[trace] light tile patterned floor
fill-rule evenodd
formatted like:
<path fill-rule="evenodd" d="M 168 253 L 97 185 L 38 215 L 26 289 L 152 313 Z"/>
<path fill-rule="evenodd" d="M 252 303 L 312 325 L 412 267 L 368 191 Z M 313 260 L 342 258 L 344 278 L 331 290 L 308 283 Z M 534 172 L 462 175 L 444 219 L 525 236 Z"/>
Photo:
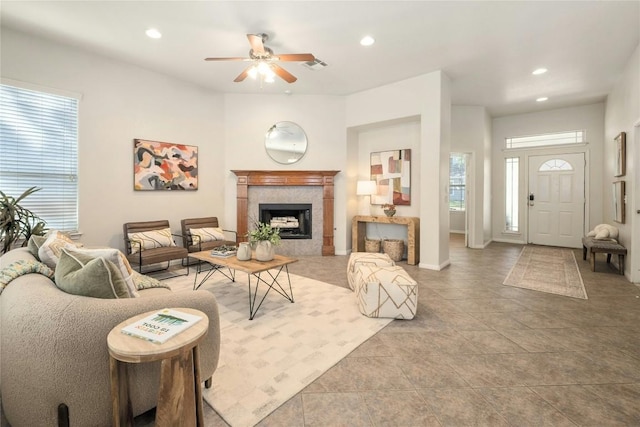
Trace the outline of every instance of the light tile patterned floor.
<path fill-rule="evenodd" d="M 594 274 L 578 249 L 575 253 L 589 299 L 581 300 L 501 285 L 520 253 L 522 246 L 495 242 L 483 250 L 464 249 L 458 236 L 453 235 L 451 247 L 451 266 L 439 272 L 401 264 L 419 283 L 419 304 L 417 317 L 410 321 L 394 321 L 260 423 L 259 426 L 443 426 L 458 425 L 569 426 L 640 425 L 640 290 L 606 265 L 603 256 L 598 259 Z M 305 257 L 291 268 L 292 273 L 346 287 L 347 256 L 331 257 Z M 205 404 L 205 424 L 214 427 L 227 425 Z M 137 418 L 136 426 L 150 425 L 149 416 Z"/>

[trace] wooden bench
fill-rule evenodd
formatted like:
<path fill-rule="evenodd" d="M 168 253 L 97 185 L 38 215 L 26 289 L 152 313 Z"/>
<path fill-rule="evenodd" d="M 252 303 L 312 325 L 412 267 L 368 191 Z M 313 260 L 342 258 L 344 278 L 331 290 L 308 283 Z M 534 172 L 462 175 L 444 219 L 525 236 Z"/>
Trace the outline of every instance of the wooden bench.
<path fill-rule="evenodd" d="M 612 254 L 618 254 L 618 262 L 619 274 L 624 275 L 624 260 L 628 250 L 623 246 L 615 241 L 603 240 L 597 240 L 592 237 L 582 237 L 583 251 L 583 260 L 586 260 L 587 251 L 590 253 L 590 262 L 591 270 L 595 272 L 595 259 L 596 253 L 607 253 L 607 263 L 610 263 Z"/>

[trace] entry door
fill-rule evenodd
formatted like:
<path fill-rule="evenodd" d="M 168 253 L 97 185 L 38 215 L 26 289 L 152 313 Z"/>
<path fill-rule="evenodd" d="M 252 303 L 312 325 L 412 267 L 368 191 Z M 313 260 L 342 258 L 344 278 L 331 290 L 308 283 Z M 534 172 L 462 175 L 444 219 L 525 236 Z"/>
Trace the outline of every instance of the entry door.
<path fill-rule="evenodd" d="M 528 239 L 530 243 L 542 245 L 578 248 L 582 247 L 581 241 L 584 231 L 584 213 L 585 205 L 584 178 L 585 168 L 584 153 L 575 153 L 571 154 L 536 156 L 529 157 L 529 202 Z"/>

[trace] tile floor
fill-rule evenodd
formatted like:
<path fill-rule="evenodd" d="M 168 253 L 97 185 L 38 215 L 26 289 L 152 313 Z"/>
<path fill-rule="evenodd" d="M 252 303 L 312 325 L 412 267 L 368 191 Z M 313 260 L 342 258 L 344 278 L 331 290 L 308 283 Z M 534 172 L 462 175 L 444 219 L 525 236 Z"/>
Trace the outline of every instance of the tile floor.
<path fill-rule="evenodd" d="M 401 264 L 419 283 L 419 305 L 417 317 L 410 321 L 394 321 L 260 423 L 259 427 L 274 426 L 503 426 L 595 426 L 640 425 L 640 290 L 607 266 L 601 254 L 594 274 L 578 249 L 575 253 L 589 299 L 581 300 L 504 286 L 502 282 L 515 262 L 522 246 L 494 242 L 483 250 L 464 249 L 460 236 L 454 235 L 451 242 L 451 266 L 439 272 Z M 346 256 L 331 257 L 304 257 L 290 268 L 290 272 L 346 287 Z M 205 426 L 228 426 L 205 402 Z M 151 413 L 136 418 L 136 426 L 152 425 Z"/>
<path fill-rule="evenodd" d="M 460 235 L 453 235 L 451 242 L 451 266 L 438 272 L 401 264 L 419 283 L 419 305 L 417 317 L 410 321 L 394 321 L 260 423 L 259 426 L 508 426 L 587 426 L 640 425 L 640 290 L 606 265 L 603 254 L 599 256 L 594 274 L 578 249 L 575 254 L 589 299 L 581 300 L 504 286 L 502 282 L 517 259 L 523 246 L 495 242 L 483 250 L 465 249 Z M 290 272 L 346 287 L 346 275 L 336 273 L 346 271 L 347 256 L 307 257 L 291 266 Z M 227 426 L 206 404 L 206 426 Z"/>

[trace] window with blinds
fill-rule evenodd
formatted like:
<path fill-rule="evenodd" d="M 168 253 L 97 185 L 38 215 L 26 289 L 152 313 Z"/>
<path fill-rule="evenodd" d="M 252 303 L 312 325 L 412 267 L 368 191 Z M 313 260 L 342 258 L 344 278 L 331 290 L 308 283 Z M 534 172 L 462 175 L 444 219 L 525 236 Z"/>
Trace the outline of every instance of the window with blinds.
<path fill-rule="evenodd" d="M 554 146 L 572 144 L 580 144 L 586 142 L 586 133 L 583 129 L 576 131 L 572 131 L 560 132 L 536 135 L 515 137 L 505 138 L 505 147 L 509 149 L 512 148 L 529 148 L 549 146 Z"/>
<path fill-rule="evenodd" d="M 0 190 L 9 196 L 18 197 L 27 189 L 34 186 L 42 189 L 25 198 L 20 204 L 32 211 L 46 221 L 47 228 L 75 232 L 78 228 L 78 178 L 77 174 L 78 140 L 78 99 L 9 85 L 0 84 Z"/>

